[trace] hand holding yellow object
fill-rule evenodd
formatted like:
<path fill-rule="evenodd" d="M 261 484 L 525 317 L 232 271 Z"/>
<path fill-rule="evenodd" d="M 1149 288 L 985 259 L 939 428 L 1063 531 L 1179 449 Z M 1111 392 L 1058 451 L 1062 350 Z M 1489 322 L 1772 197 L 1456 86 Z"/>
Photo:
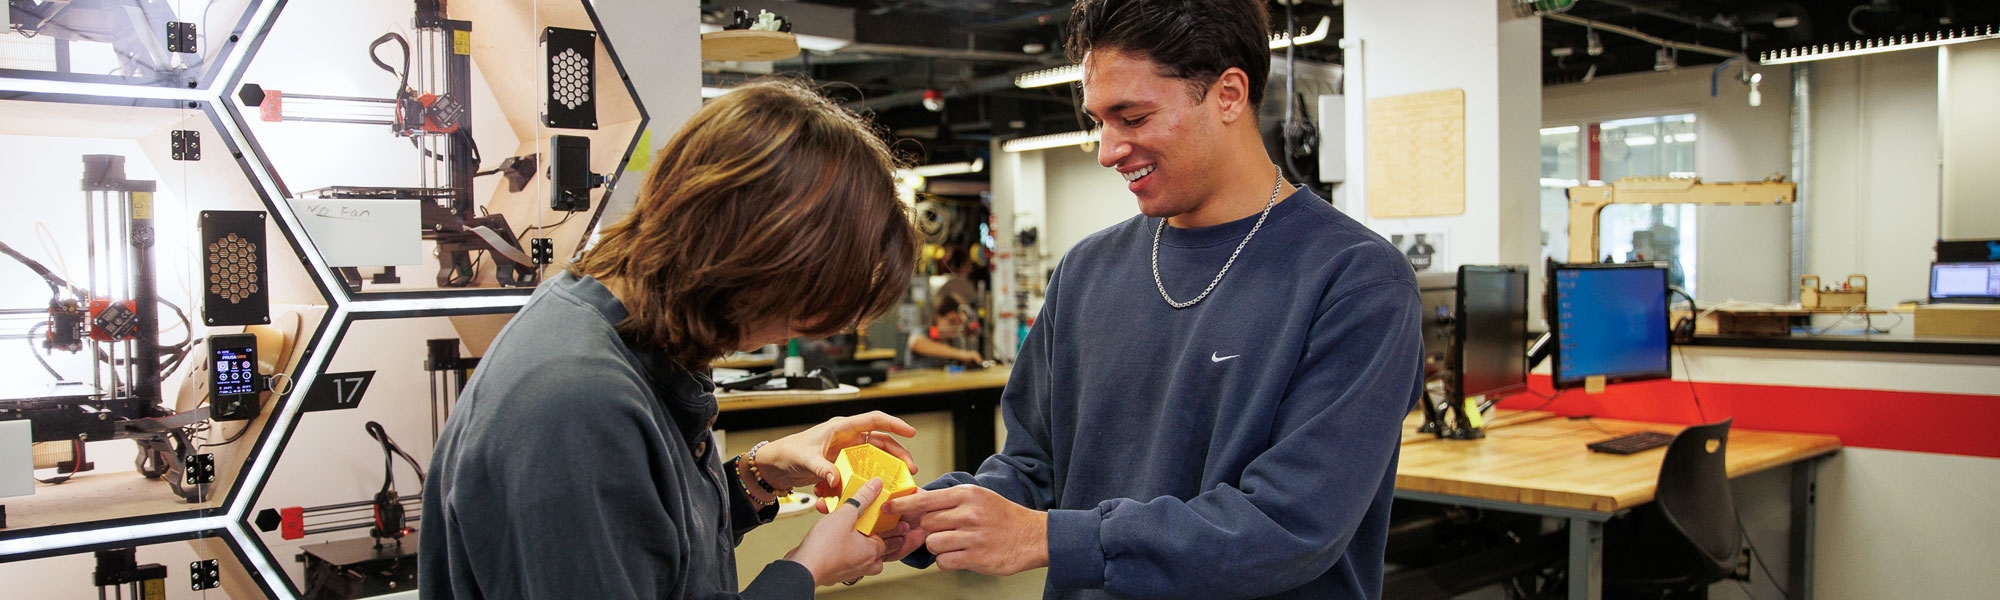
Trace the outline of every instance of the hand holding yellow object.
<path fill-rule="evenodd" d="M 855 527 L 858 532 L 867 535 L 879 535 L 894 530 L 898 519 L 881 519 L 881 507 L 889 500 L 913 494 L 918 489 L 910 473 L 909 465 L 897 457 L 871 444 L 864 443 L 842 449 L 834 464 L 841 478 L 843 488 L 839 498 L 821 498 L 825 512 L 830 512 L 841 503 L 851 498 L 871 479 L 878 478 L 884 481 L 881 492 L 872 503 L 864 507 Z"/>

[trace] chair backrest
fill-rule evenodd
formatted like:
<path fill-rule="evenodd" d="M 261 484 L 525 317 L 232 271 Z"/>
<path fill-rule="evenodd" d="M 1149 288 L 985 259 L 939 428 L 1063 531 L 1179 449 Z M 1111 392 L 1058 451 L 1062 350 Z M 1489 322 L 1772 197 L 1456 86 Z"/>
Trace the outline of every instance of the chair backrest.
<path fill-rule="evenodd" d="M 1731 419 L 1714 423 L 1689 427 L 1678 434 L 1667 449 L 1657 484 L 1656 501 L 1667 520 L 1687 538 L 1702 559 L 1695 562 L 1696 581 L 1716 581 L 1733 571 L 1738 561 L 1742 540 L 1726 470 L 1726 455 Z"/>

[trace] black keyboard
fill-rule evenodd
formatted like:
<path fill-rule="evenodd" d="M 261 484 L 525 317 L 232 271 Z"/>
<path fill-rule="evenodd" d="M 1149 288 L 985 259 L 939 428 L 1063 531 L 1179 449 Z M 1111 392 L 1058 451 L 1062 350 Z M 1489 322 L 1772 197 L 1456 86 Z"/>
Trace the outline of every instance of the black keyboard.
<path fill-rule="evenodd" d="M 1589 451 L 1625 455 L 1665 446 L 1671 442 L 1675 435 L 1652 431 L 1640 431 L 1586 444 Z"/>

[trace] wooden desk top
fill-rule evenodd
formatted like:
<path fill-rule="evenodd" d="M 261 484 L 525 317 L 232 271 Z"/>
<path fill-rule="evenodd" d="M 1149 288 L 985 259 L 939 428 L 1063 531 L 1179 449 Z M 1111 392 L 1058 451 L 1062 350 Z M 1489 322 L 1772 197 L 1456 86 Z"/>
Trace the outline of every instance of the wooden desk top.
<path fill-rule="evenodd" d="M 1011 367 L 1003 365 L 990 368 L 968 370 L 958 373 L 950 373 L 940 369 L 916 369 L 893 372 L 887 381 L 859 390 L 858 394 L 805 393 L 793 395 L 770 395 L 740 398 L 718 395 L 719 412 L 762 409 L 843 401 L 955 392 L 971 390 L 1003 388 L 1011 373 Z"/>
<path fill-rule="evenodd" d="M 1494 409 L 1492 416 L 1487 418 L 1483 429 L 1490 430 L 1509 427 L 1554 418 L 1556 414 L 1545 411 L 1529 411 L 1513 409 Z M 1401 443 L 1405 445 L 1428 440 L 1437 440 L 1436 435 L 1429 433 L 1421 433 L 1417 431 L 1423 422 L 1423 414 L 1421 410 L 1415 410 L 1408 414 L 1403 422 Z"/>
<path fill-rule="evenodd" d="M 1569 509 L 1613 513 L 1652 501 L 1665 448 L 1628 455 L 1592 453 L 1584 447 L 1587 443 L 1643 429 L 1675 433 L 1683 427 L 1677 425 L 1596 419 L 1590 421 L 1546 418 L 1489 431 L 1485 440 L 1435 440 L 1403 445 L 1397 475 L 1397 489 Z M 1836 436 L 1752 431 L 1731 428 L 1726 467 L 1731 478 L 1831 453 L 1842 447 Z"/>

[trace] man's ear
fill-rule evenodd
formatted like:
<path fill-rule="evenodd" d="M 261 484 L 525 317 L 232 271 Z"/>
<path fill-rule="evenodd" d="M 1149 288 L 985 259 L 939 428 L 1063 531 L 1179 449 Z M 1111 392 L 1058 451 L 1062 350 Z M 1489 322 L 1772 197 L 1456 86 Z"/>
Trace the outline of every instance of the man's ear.
<path fill-rule="evenodd" d="M 1216 98 L 1223 122 L 1230 125 L 1247 114 L 1254 119 L 1254 110 L 1251 109 L 1248 76 L 1241 68 L 1231 67 L 1223 72 L 1212 86 L 1212 92 Z"/>

